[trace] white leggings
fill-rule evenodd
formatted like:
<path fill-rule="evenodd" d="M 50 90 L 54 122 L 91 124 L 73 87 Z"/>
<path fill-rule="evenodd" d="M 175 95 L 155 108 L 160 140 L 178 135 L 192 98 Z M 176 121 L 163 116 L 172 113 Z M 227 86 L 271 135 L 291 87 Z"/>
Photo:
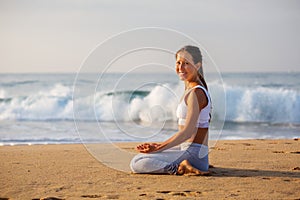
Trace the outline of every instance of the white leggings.
<path fill-rule="evenodd" d="M 157 153 L 147 153 L 149 154 L 143 153 L 137 154 L 132 160 L 130 164 L 131 170 L 135 173 L 163 173 L 176 174 L 178 166 L 184 160 L 188 160 L 192 166 L 202 171 L 208 171 L 209 164 L 208 159 L 208 146 L 201 144 L 185 142 L 180 145 L 180 149 L 176 149 L 174 148 Z"/>

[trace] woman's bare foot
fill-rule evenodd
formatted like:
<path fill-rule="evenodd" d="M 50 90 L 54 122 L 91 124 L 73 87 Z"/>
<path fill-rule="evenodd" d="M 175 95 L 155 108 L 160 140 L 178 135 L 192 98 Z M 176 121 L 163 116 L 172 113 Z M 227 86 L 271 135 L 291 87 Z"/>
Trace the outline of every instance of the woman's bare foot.
<path fill-rule="evenodd" d="M 179 165 L 179 166 L 177 170 L 177 175 L 189 174 L 200 175 L 208 175 L 211 173 L 209 172 L 204 172 L 197 169 L 192 166 L 187 160 L 183 160 Z"/>

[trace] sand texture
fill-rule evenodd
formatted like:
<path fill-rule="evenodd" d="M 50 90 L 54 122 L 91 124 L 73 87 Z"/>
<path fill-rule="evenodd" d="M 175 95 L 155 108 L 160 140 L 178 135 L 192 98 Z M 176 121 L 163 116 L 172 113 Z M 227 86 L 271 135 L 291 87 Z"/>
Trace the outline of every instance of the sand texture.
<path fill-rule="evenodd" d="M 63 145 L 4 146 L 0 147 L 0 177 L 1 181 L 0 190 L 0 199 L 129 199 L 256 199 L 300 199 L 300 141 L 296 139 L 289 140 L 249 140 L 227 141 L 218 141 L 215 146 L 210 148 L 210 162 L 214 167 L 210 169 L 212 172 L 211 176 L 186 176 L 164 175 L 130 174 L 112 169 L 101 163 L 90 154 L 82 144 Z M 124 143 L 119 146 L 133 152 L 134 143 Z"/>

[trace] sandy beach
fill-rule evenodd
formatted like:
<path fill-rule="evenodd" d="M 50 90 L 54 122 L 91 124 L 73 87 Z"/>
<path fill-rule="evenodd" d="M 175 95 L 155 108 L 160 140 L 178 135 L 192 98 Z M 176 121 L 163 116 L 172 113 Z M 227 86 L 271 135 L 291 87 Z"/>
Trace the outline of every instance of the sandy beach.
<path fill-rule="evenodd" d="M 288 140 L 244 140 L 218 141 L 215 146 L 210 148 L 210 163 L 213 167 L 211 176 L 187 176 L 134 174 L 118 171 L 104 165 L 92 156 L 82 144 L 63 145 L 0 146 L 0 176 L 1 180 L 0 191 L 0 199 L 202 199 L 300 199 L 300 142 L 297 138 Z M 121 147 L 133 151 L 135 143 L 121 143 Z"/>

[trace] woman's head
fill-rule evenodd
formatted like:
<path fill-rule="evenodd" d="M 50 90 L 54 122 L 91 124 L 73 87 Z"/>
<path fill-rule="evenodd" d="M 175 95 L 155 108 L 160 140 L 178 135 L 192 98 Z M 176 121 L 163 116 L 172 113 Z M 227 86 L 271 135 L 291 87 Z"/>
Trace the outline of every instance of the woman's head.
<path fill-rule="evenodd" d="M 202 64 L 202 55 L 200 49 L 198 48 L 199 47 L 187 45 L 189 46 L 185 46 L 177 51 L 176 54 L 176 71 L 179 76 L 181 80 L 185 80 L 187 81 L 192 80 L 196 78 L 199 78 L 202 84 L 207 88 L 204 78 Z"/>
<path fill-rule="evenodd" d="M 192 58 L 194 63 L 196 64 L 200 62 L 201 64 L 202 62 L 202 56 L 201 52 L 199 48 L 195 46 L 194 46 L 189 45 L 185 46 L 180 49 L 176 52 L 176 58 L 178 54 L 178 53 L 186 51 L 187 52 L 191 55 Z"/>

